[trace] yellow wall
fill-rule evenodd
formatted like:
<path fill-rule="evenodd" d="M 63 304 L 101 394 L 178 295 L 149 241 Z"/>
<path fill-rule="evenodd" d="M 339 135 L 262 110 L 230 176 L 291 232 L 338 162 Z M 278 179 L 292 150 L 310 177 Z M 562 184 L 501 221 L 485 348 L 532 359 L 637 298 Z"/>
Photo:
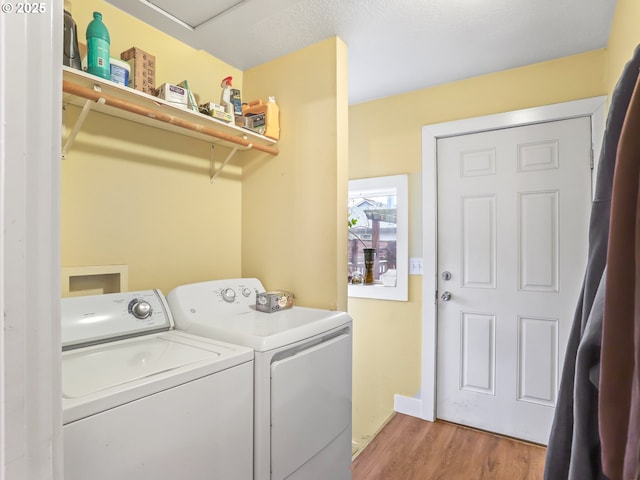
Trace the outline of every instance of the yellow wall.
<path fill-rule="evenodd" d="M 242 275 L 261 278 L 267 289 L 285 289 L 295 292 L 297 305 L 346 310 L 346 215 L 348 135 L 347 128 L 347 68 L 346 45 L 339 39 L 334 37 L 243 73 L 246 99 L 263 98 L 274 95 L 280 107 L 281 136 L 279 142 L 280 153 L 277 157 L 264 159 L 255 158 L 244 168 L 242 200 Z"/>
<path fill-rule="evenodd" d="M 281 154 L 275 157 L 257 152 L 239 153 L 212 186 L 208 178 L 210 148 L 207 143 L 91 113 L 62 167 L 62 266 L 125 264 L 129 266 L 129 289 L 160 288 L 166 293 L 179 284 L 218 278 L 257 276 L 271 289 L 293 290 L 298 305 L 346 309 L 346 215 L 348 137 L 347 46 L 336 37 L 243 73 L 202 51 L 193 49 L 100 0 L 74 1 L 72 12 L 82 41 L 93 11 L 100 11 L 111 36 L 111 57 L 134 45 L 156 56 L 156 87 L 165 82 L 176 83 L 187 79 L 200 102 L 220 99 L 220 79 L 231 74 L 245 101 L 275 95 L 281 109 Z M 69 106 L 63 119 L 68 133 L 80 109 Z M 224 158 L 229 149 L 216 147 L 217 158 Z"/>
<path fill-rule="evenodd" d="M 93 11 L 102 12 L 104 22 L 110 34 L 111 57 L 120 59 L 120 53 L 134 46 L 156 56 L 156 88 L 166 82 L 175 84 L 187 79 L 190 87 L 196 94 L 200 102 L 212 101 L 219 102 L 221 90 L 220 83 L 224 77 L 231 75 L 234 80 L 234 88 L 242 88 L 243 72 L 201 50 L 197 50 L 129 15 L 102 0 L 72 0 L 72 15 L 77 25 L 79 42 L 86 43 L 85 33 L 88 24 L 93 18 Z"/>
<path fill-rule="evenodd" d="M 608 93 L 611 94 L 620 75 L 624 66 L 632 56 L 636 47 L 640 42 L 640 30 L 638 26 L 640 23 L 640 2 L 633 0 L 617 0 L 614 18 L 607 48 L 607 81 Z"/>
<path fill-rule="evenodd" d="M 159 288 L 166 292 L 181 283 L 244 275 L 260 277 L 268 287 L 294 290 L 299 305 L 346 309 L 346 179 L 410 173 L 410 256 L 422 256 L 420 207 L 421 129 L 424 125 L 600 95 L 610 92 L 639 39 L 640 8 L 635 0 L 619 0 L 607 52 L 600 50 L 347 107 L 347 47 L 336 37 L 243 73 L 203 52 L 191 48 L 117 10 L 101 0 L 75 0 L 72 12 L 82 39 L 93 10 L 101 11 L 112 37 L 112 56 L 134 45 L 157 56 L 156 84 L 187 79 L 201 101 L 219 99 L 219 79 L 230 74 L 246 100 L 275 95 L 281 108 L 281 154 L 274 158 L 256 152 L 237 156 L 213 186 L 208 181 L 209 145 L 146 127 L 137 127 L 92 113 L 62 167 L 62 265 L 128 264 L 130 289 Z M 420 387 L 422 276 L 410 276 L 408 303 L 349 298 L 348 308 L 354 319 L 354 439 L 360 443 L 378 429 L 392 412 L 393 394 L 415 395 Z M 64 114 L 66 127 L 71 125 L 79 110 L 71 106 Z"/>
<path fill-rule="evenodd" d="M 483 76 L 352 106 L 349 112 L 350 125 L 349 179 L 407 173 L 414 177 L 421 172 L 421 128 L 425 125 L 584 98 L 606 94 L 605 69 L 605 50 L 598 50 L 574 56 Z M 361 444 L 377 431 L 393 411 L 393 395 L 397 393 L 409 396 L 417 395 L 420 387 L 421 361 L 422 277 L 410 276 L 410 294 L 408 303 L 349 298 L 348 309 L 354 319 L 354 410 L 353 439 Z M 410 256 L 422 256 L 421 233 L 420 204 L 419 180 L 410 183 L 410 230 Z"/>
<path fill-rule="evenodd" d="M 61 262 L 63 266 L 125 264 L 129 266 L 129 290 L 159 288 L 166 293 L 176 285 L 216 278 L 239 277 L 241 270 L 241 177 L 237 167 L 228 168 L 211 186 L 208 178 L 210 149 L 207 143 L 119 120 L 97 113 L 90 113 L 67 158 L 62 163 L 61 234 Z M 168 81 L 176 83 L 186 79 L 201 99 L 218 101 L 220 94 L 219 80 L 232 74 L 241 86 L 242 72 L 209 55 L 191 48 L 133 18 L 100 0 L 73 1 L 73 14 L 82 41 L 93 11 L 100 11 L 110 32 L 112 57 L 119 57 L 119 53 L 134 45 L 156 56 L 156 86 Z M 71 106 L 62 114 L 67 133 L 80 110 Z"/>

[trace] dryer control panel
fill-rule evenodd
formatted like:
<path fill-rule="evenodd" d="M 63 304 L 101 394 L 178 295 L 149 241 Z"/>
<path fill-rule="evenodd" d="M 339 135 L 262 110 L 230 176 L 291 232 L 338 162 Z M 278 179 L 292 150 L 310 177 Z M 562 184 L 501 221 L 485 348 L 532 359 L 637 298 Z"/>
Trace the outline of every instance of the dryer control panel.
<path fill-rule="evenodd" d="M 158 289 L 141 291 L 65 298 L 61 300 L 61 310 L 62 344 L 63 350 L 155 332 L 173 329 L 173 320 L 164 296 Z"/>
<path fill-rule="evenodd" d="M 198 311 L 206 310 L 207 315 L 219 317 L 235 316 L 255 310 L 256 300 L 256 295 L 265 290 L 262 284 L 257 278 L 240 278 L 234 279 L 215 280 L 180 286 L 169 292 L 167 299 L 173 299 L 175 307 L 182 308 L 191 313 L 195 313 L 194 308 Z"/>

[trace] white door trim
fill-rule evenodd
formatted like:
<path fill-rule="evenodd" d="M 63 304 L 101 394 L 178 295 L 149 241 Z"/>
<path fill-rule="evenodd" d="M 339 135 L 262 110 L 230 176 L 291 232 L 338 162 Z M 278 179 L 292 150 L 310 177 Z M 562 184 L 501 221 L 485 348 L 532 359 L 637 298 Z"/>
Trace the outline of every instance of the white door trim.
<path fill-rule="evenodd" d="M 0 480 L 62 480 L 62 413 L 60 319 L 60 245 L 59 241 L 62 78 L 63 0 L 51 0 L 37 4 L 41 10 L 32 13 L 6 12 L 4 6 L 16 8 L 18 4 L 5 2 L 0 16 L 0 310 L 0 461 Z"/>
<path fill-rule="evenodd" d="M 436 369 L 437 347 L 437 317 L 435 295 L 437 287 L 437 197 L 436 144 L 438 139 L 453 136 L 577 117 L 587 116 L 591 118 L 594 158 L 598 159 L 604 128 L 606 95 L 579 100 L 442 123 L 422 127 L 423 257 L 423 266 L 424 272 L 423 283 L 422 342 L 422 368 L 421 391 L 417 397 L 408 397 L 395 394 L 394 411 L 432 421 L 436 420 Z"/>

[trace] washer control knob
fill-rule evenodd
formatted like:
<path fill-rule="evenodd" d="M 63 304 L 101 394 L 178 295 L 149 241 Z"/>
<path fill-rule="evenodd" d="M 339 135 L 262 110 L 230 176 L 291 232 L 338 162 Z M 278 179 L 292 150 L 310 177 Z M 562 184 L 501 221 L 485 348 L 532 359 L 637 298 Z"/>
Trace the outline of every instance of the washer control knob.
<path fill-rule="evenodd" d="M 134 317 L 140 319 L 144 319 L 150 317 L 153 311 L 152 307 L 147 301 L 140 299 L 134 299 L 130 304 L 130 311 Z"/>
<path fill-rule="evenodd" d="M 229 303 L 233 303 L 235 299 L 236 295 L 236 293 L 234 289 L 230 288 L 225 288 L 222 292 L 222 296 L 223 300 Z"/>
<path fill-rule="evenodd" d="M 252 292 L 250 288 L 248 287 L 244 287 L 242 290 L 242 294 L 244 297 L 248 297 L 250 296 Z"/>

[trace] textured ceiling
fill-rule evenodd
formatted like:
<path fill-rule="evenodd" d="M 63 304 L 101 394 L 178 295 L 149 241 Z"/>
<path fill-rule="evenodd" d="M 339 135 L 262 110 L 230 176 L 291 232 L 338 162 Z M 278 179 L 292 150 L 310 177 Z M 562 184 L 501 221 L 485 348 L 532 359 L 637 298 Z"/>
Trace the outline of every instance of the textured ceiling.
<path fill-rule="evenodd" d="M 444 83 L 606 47 L 616 0 L 214 0 L 153 0 L 153 4 L 147 0 L 107 0 L 112 4 L 194 47 L 199 48 L 240 69 L 245 70 L 336 35 L 348 44 L 349 72 L 349 103 L 354 104 Z M 171 14 L 184 23 L 171 19 Z"/>

